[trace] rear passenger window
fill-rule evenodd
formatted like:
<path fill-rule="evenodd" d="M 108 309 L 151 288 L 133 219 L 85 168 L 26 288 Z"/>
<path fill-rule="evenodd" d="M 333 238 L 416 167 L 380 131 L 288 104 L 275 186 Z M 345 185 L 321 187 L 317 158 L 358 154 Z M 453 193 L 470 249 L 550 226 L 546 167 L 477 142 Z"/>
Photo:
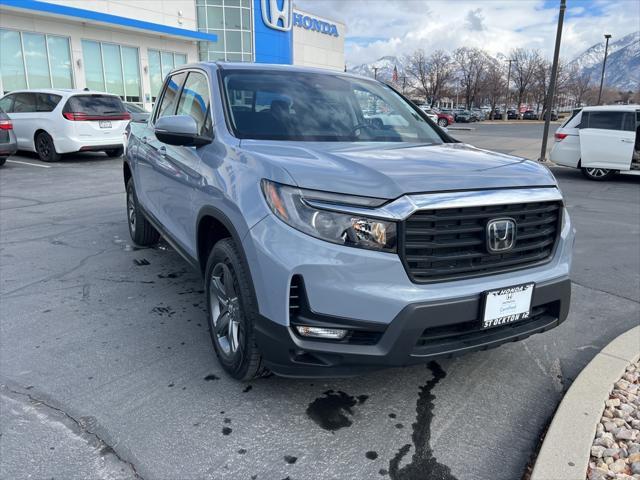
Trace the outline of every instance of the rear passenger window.
<path fill-rule="evenodd" d="M 0 109 L 4 111 L 6 113 L 10 113 L 12 110 L 13 98 L 14 100 L 15 95 L 8 95 L 1 99 L 0 100 Z"/>
<path fill-rule="evenodd" d="M 36 110 L 39 112 L 49 112 L 53 111 L 61 99 L 62 97 L 58 95 L 45 93 L 37 93 L 36 96 Z"/>
<path fill-rule="evenodd" d="M 158 108 L 158 112 L 156 119 L 166 116 L 175 114 L 180 91 L 186 76 L 186 72 L 182 72 L 173 75 L 169 78 L 161 100 L 161 102 Z"/>
<path fill-rule="evenodd" d="M 633 112 L 626 112 L 624 114 L 622 130 L 627 131 L 634 131 L 636 130 L 636 126 L 635 115 Z"/>
<path fill-rule="evenodd" d="M 624 112 L 610 112 L 590 111 L 588 117 L 588 126 L 581 126 L 581 128 L 589 128 L 611 130 L 621 130 L 624 116 Z M 584 115 L 583 117 L 583 123 L 584 121 Z"/>
<path fill-rule="evenodd" d="M 210 99 L 208 83 L 205 75 L 197 72 L 190 72 L 183 88 L 176 114 L 179 115 L 188 115 L 194 118 L 197 123 L 200 135 L 209 135 L 211 127 L 210 115 L 209 111 L 210 105 Z"/>
<path fill-rule="evenodd" d="M 36 93 L 18 93 L 15 97 L 13 106 L 12 113 L 21 113 L 36 112 Z"/>

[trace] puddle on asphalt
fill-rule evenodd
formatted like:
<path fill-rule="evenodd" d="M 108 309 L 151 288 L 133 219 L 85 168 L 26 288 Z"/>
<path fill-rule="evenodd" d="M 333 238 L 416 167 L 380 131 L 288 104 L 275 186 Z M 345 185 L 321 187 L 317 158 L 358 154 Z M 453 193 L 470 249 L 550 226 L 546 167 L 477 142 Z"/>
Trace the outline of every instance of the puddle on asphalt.
<path fill-rule="evenodd" d="M 362 395 L 355 397 L 349 395 L 341 391 L 336 392 L 332 390 L 328 390 L 320 397 L 311 402 L 306 411 L 307 415 L 318 425 L 322 428 L 329 431 L 335 431 L 352 425 L 351 417 L 353 417 L 354 412 L 353 408 L 357 405 L 361 405 L 368 399 L 368 395 Z"/>

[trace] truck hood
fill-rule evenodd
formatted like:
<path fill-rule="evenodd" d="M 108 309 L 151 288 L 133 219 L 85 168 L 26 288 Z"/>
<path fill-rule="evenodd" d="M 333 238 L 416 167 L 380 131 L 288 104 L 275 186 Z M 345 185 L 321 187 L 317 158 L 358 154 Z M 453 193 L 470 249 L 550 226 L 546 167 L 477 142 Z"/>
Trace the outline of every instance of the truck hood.
<path fill-rule="evenodd" d="M 521 158 L 481 149 L 462 143 L 451 143 L 436 145 L 393 143 L 290 142 L 274 141 L 242 140 L 240 147 L 286 170 L 299 187 L 355 195 L 392 199 L 410 193 L 422 193 L 443 191 L 544 186 L 556 186 L 556 180 L 547 168 L 535 162 Z"/>

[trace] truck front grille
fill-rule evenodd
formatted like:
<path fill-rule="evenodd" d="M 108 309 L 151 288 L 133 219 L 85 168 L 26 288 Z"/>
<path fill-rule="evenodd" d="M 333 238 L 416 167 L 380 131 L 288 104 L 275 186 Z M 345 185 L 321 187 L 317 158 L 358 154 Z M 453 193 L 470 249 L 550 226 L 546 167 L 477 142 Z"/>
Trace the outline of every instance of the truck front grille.
<path fill-rule="evenodd" d="M 410 216 L 401 226 L 399 251 L 406 269 L 413 282 L 421 283 L 470 277 L 523 268 L 548 261 L 552 256 L 560 230 L 563 203 L 555 201 L 491 206 L 469 207 L 419 211 Z M 513 248 L 503 253 L 490 253 L 487 248 L 486 227 L 489 221 L 505 217 L 512 218 L 516 223 L 516 239 Z"/>

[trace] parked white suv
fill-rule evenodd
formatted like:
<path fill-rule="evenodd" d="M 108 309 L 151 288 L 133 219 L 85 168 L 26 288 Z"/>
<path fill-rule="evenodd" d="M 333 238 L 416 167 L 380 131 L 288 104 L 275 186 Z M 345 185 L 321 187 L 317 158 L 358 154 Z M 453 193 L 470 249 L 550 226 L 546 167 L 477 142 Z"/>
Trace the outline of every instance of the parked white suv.
<path fill-rule="evenodd" d="M 586 107 L 580 110 L 575 110 L 573 114 L 555 133 L 555 143 L 549 158 L 557 164 L 581 169 L 586 177 L 593 180 L 604 180 L 618 173 L 622 173 L 640 175 L 640 105 L 617 105 L 615 106 L 602 106 Z"/>
<path fill-rule="evenodd" d="M 37 152 L 41 160 L 47 162 L 59 160 L 61 154 L 83 151 L 103 151 L 110 157 L 122 156 L 124 141 L 124 131 L 131 118 L 119 97 L 111 94 L 82 90 L 43 89 L 13 91 L 0 99 L 0 108 L 5 111 L 12 121 L 19 150 L 23 150 Z"/>

